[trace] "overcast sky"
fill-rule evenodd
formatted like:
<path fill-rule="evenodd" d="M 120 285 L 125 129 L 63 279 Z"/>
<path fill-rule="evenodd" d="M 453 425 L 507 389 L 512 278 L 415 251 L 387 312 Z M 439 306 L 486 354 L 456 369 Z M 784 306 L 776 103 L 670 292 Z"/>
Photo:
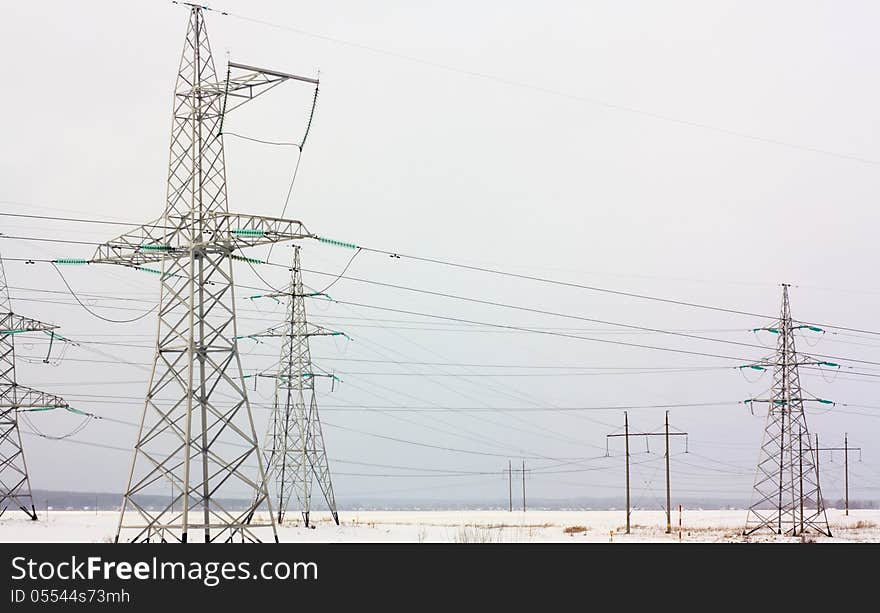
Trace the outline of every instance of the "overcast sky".
<path fill-rule="evenodd" d="M 775 316 L 782 282 L 791 283 L 792 311 L 799 320 L 879 331 L 876 250 L 880 89 L 875 78 L 880 7 L 871 2 L 369 2 L 226 1 L 206 17 L 217 68 L 232 60 L 321 78 L 317 109 L 288 212 L 318 234 L 381 249 Z M 733 403 L 766 393 L 770 376 L 750 381 L 734 368 L 742 362 L 468 325 L 365 307 L 312 302 L 311 320 L 349 332 L 353 341 L 313 340 L 315 361 L 344 380 L 333 391 L 321 380 L 319 400 L 339 503 L 370 497 L 506 503 L 505 467 L 528 456 L 530 497 L 621 496 L 623 469 L 620 438 L 605 455 L 605 436 L 623 424 L 621 410 L 514 412 L 507 409 L 707 403 L 726 405 L 670 410 L 673 425 L 690 433 L 687 455 L 673 456 L 673 495 L 748 499 L 766 410 Z M 0 104 L 0 211 L 145 222 L 163 213 L 173 87 L 187 23 L 187 10 L 165 1 L 4 2 L 0 38 L 6 84 Z M 361 252 L 348 271 L 355 277 L 595 319 L 767 345 L 767 350 L 673 337 L 339 280 L 329 293 L 337 300 L 479 321 L 546 329 L 572 329 L 572 334 L 752 359 L 771 354 L 774 337 L 750 333 L 771 319 L 705 311 Z M 51 266 L 9 261 L 5 265 L 16 312 L 61 324 L 61 333 L 81 343 L 47 366 L 45 338 L 19 338 L 19 381 L 62 395 L 84 411 L 137 422 L 146 386 L 156 320 L 109 325 L 77 307 Z M 864 462 L 851 466 L 851 498 L 880 498 L 878 378 L 880 357 L 880 336 L 831 330 L 797 339 L 801 350 L 835 356 L 845 367 L 834 380 L 804 372 L 803 388 L 838 405 L 808 410 L 809 425 L 825 443 L 862 445 Z M 95 421 L 65 442 L 24 436 L 34 488 L 113 492 L 124 489 L 130 452 L 74 444 L 74 439 L 129 449 L 134 444 L 134 427 Z M 230 211 L 280 215 L 296 157 L 295 150 L 226 138 Z M 64 270 L 73 288 L 106 317 L 126 319 L 147 311 L 159 292 L 155 276 L 92 266 Z M 230 117 L 228 130 L 270 141 L 300 140 L 305 127 L 312 91 L 287 84 Z M 92 241 L 111 238 L 117 227 L 3 218 L 5 235 Z M 660 440 L 651 441 L 649 456 L 640 440 L 634 503 L 657 504 L 663 488 Z M 5 258 L 90 257 L 89 246 L 3 238 L 0 249 Z M 239 331 L 247 334 L 279 321 L 284 308 L 239 296 Z M 306 241 L 302 257 L 306 270 L 340 273 L 352 252 Z M 278 343 L 241 344 L 245 371 L 256 372 L 277 360 Z M 63 436 L 79 423 L 76 416 L 45 412 L 28 418 L 43 433 Z M 842 467 L 837 454 L 821 475 L 825 497 L 842 496 Z M 252 395 L 259 434 L 265 430 L 272 383 L 262 380 Z M 651 431 L 662 425 L 663 409 L 631 410 L 632 428 Z M 380 411 L 374 408 L 483 407 L 483 411 Z M 453 452 L 370 436 L 365 433 L 485 454 Z M 236 267 L 238 283 L 262 286 L 246 267 Z M 306 283 L 320 289 L 333 278 L 307 271 Z M 278 286 L 286 281 L 283 268 L 259 272 Z M 289 261 L 290 246 L 275 248 L 272 261 Z"/>

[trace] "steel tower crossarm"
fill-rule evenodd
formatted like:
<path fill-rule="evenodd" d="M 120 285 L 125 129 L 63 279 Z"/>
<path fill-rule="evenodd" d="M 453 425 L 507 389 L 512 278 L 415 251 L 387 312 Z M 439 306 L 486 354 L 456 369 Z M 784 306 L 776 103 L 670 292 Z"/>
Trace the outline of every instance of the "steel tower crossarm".
<path fill-rule="evenodd" d="M 157 221 L 137 226 L 110 241 L 100 244 L 90 260 L 93 263 L 108 263 L 135 266 L 161 261 L 165 255 L 172 255 L 176 253 L 182 255 L 186 248 L 179 231 L 183 223 L 176 227 L 163 218 Z"/>
<path fill-rule="evenodd" d="M 188 241 L 186 237 L 194 235 L 193 229 L 186 224 L 175 225 L 161 220 L 153 223 L 138 226 L 114 239 L 98 246 L 90 262 L 134 266 L 160 262 L 166 258 L 173 259 L 186 256 L 190 249 L 200 245 L 196 242 Z M 230 254 L 239 249 L 259 246 L 313 237 L 300 221 L 279 218 L 223 212 L 209 215 L 202 221 L 202 244 L 216 250 L 224 250 Z"/>
<path fill-rule="evenodd" d="M 0 387 L 0 409 L 13 408 L 60 408 L 65 409 L 70 406 L 64 399 L 56 395 L 17 384 L 9 384 Z"/>
<path fill-rule="evenodd" d="M 222 113 L 227 114 L 272 89 L 285 81 L 292 80 L 313 84 L 317 87 L 320 82 L 316 79 L 278 71 L 273 69 L 267 69 L 229 61 L 227 65 L 227 79 L 214 83 L 204 83 L 198 87 L 198 92 L 204 97 L 214 96 L 223 99 Z M 192 96 L 195 92 L 191 89 L 179 91 L 177 95 L 183 97 Z"/>
<path fill-rule="evenodd" d="M 246 338 L 262 338 L 287 337 L 293 334 L 299 337 L 326 336 L 345 336 L 345 333 L 331 330 L 310 322 L 304 322 L 299 330 L 295 332 L 290 332 L 288 324 L 282 324 L 274 326 L 257 333 L 246 335 Z"/>
<path fill-rule="evenodd" d="M 60 397 L 24 386 L 17 383 L 14 376 L 14 348 L 12 344 L 4 342 L 0 346 L 3 350 L 0 358 L 7 366 L 0 374 L 0 409 L 45 407 L 50 408 L 67 408 L 68 404 Z M 0 338 L 6 340 L 19 333 L 34 332 L 49 332 L 58 328 L 58 326 L 9 312 L 0 315 Z"/>
<path fill-rule="evenodd" d="M 53 330 L 58 329 L 58 325 L 49 324 L 30 318 L 18 315 L 10 312 L 0 315 L 0 335 L 8 335 L 27 332 L 47 332 Z"/>
<path fill-rule="evenodd" d="M 217 213 L 210 217 L 215 235 L 215 240 L 223 242 L 232 250 L 315 237 L 305 227 L 301 221 L 237 213 Z"/>

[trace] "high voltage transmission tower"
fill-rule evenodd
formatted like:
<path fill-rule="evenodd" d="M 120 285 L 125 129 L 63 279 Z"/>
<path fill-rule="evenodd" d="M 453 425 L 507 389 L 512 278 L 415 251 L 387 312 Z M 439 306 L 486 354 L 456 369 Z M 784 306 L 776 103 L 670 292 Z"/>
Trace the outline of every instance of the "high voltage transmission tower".
<path fill-rule="evenodd" d="M 33 520 L 37 520 L 19 426 L 19 412 L 23 410 L 46 410 L 56 408 L 69 408 L 63 398 L 17 384 L 15 365 L 15 334 L 29 332 L 45 332 L 50 333 L 58 327 L 13 313 L 4 268 L 0 257 L 0 517 L 10 505 L 19 508 Z"/>
<path fill-rule="evenodd" d="M 834 363 L 817 360 L 796 352 L 794 330 L 804 329 L 821 332 L 818 327 L 803 325 L 794 325 L 791 316 L 789 298 L 789 285 L 783 284 L 781 313 L 778 322 L 769 327 L 754 329 L 768 331 L 778 336 L 776 351 L 774 357 L 741 367 L 759 370 L 773 370 L 773 381 L 768 398 L 747 401 L 768 403 L 768 410 L 753 489 L 752 503 L 748 512 L 744 535 L 748 535 L 764 530 L 780 535 L 796 536 L 810 530 L 831 536 L 820 488 L 817 451 L 811 443 L 804 410 L 804 402 L 832 403 L 824 399 L 804 396 L 799 379 L 799 366 L 838 366 Z"/>
<path fill-rule="evenodd" d="M 261 540 L 259 529 L 266 529 L 278 540 L 265 468 L 243 379 L 238 348 L 232 263 L 239 249 L 310 237 L 300 221 L 228 213 L 222 128 L 226 114 L 286 81 L 301 81 L 318 87 L 315 79 L 229 62 L 225 80 L 218 80 L 205 26 L 203 7 L 189 4 L 189 22 L 175 89 L 166 205 L 159 220 L 136 228 L 99 247 L 90 262 L 122 265 L 158 274 L 161 284 L 156 352 L 115 539 L 125 536 L 134 541 L 188 541 L 198 534 L 207 542 L 240 540 L 253 542 Z M 143 495 L 166 490 L 169 481 L 174 493 L 167 504 L 155 510 L 144 504 Z M 230 500 L 251 500 L 248 508 L 233 509 Z M 263 520 L 253 514 L 264 504 L 270 509 Z M 161 263 L 161 269 L 145 267 L 150 263 Z"/>
<path fill-rule="evenodd" d="M 250 337 L 281 337 L 281 353 L 277 372 L 269 375 L 276 380 L 272 415 L 268 427 L 265 447 L 266 461 L 270 480 L 274 480 L 278 523 L 282 522 L 292 496 L 296 497 L 304 522 L 308 527 L 311 504 L 312 486 L 316 481 L 337 526 L 339 521 L 315 393 L 315 380 L 320 377 L 336 378 L 334 374 L 319 373 L 312 363 L 309 338 L 320 336 L 345 336 L 343 332 L 333 331 L 307 322 L 305 299 L 321 295 L 316 292 L 307 292 L 302 280 L 299 246 L 294 246 L 291 280 L 286 292 L 266 294 L 262 297 L 287 298 L 286 322 Z"/>

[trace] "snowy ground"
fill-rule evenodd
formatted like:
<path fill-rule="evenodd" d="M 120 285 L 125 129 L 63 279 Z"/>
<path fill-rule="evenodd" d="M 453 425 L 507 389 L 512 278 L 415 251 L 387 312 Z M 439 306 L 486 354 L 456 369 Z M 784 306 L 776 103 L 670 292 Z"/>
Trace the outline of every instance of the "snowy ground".
<path fill-rule="evenodd" d="M 625 534 L 625 517 L 622 511 L 541 511 L 517 512 L 469 511 L 356 511 L 340 513 L 341 525 L 335 526 L 327 514 L 317 513 L 313 518 L 314 528 L 306 528 L 296 521 L 287 522 L 279 528 L 280 540 L 287 542 L 581 542 L 678 541 L 678 512 L 673 514 L 673 534 L 665 535 L 665 514 L 660 511 L 634 511 L 632 515 L 632 534 Z M 23 514 L 9 511 L 0 520 L 0 542 L 106 542 L 112 540 L 118 518 L 116 512 L 50 511 L 48 520 L 42 512 L 38 522 L 29 521 Z M 742 541 L 741 533 L 746 514 L 743 510 L 684 510 L 682 517 L 682 541 Z M 880 510 L 852 510 L 847 518 L 841 510 L 828 510 L 828 516 L 834 538 L 820 537 L 818 541 L 880 541 Z M 796 539 L 780 539 L 770 536 L 750 540 L 800 540 Z"/>

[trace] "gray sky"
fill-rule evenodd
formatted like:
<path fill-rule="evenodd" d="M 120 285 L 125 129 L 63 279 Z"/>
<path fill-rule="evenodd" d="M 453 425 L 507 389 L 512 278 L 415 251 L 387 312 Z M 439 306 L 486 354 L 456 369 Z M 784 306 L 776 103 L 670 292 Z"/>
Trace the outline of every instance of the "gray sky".
<path fill-rule="evenodd" d="M 880 91 L 874 78 L 880 8 L 869 2 L 557 2 L 535 3 L 241 2 L 229 0 L 216 8 L 280 26 L 209 12 L 208 31 L 220 71 L 226 59 L 321 77 L 321 94 L 288 213 L 317 233 L 371 247 L 766 314 L 778 313 L 781 281 L 791 282 L 795 318 L 874 331 L 880 296 L 874 273 Z M 345 383 L 319 395 L 338 500 L 390 497 L 506 502 L 506 460 L 533 456 L 530 497 L 612 496 L 621 494 L 621 456 L 575 463 L 578 472 L 550 472 L 561 460 L 605 455 L 605 435 L 622 423 L 622 411 L 512 412 L 501 409 L 740 401 L 764 393 L 770 375 L 751 383 L 733 368 L 736 362 L 534 334 L 485 329 L 360 307 L 310 303 L 312 320 L 349 332 L 354 342 L 313 341 L 315 362 L 338 373 Z M 8 83 L 1 104 L 0 207 L 3 211 L 145 222 L 163 212 L 172 90 L 186 25 L 186 10 L 164 2 L 4 2 L 0 41 Z M 677 338 L 421 295 L 343 280 L 329 293 L 339 300 L 519 326 L 576 329 L 575 334 L 756 359 L 772 352 L 773 337 L 749 333 L 769 320 L 667 305 L 361 253 L 348 271 L 351 276 L 586 317 L 768 345 L 764 350 Z M 16 312 L 60 323 L 62 334 L 80 341 L 56 366 L 43 365 L 44 339 L 20 340 L 19 380 L 72 399 L 78 408 L 131 421 L 139 418 L 148 371 L 113 361 L 149 362 L 154 320 L 116 326 L 95 319 L 76 306 L 51 267 L 10 262 L 6 268 Z M 748 498 L 763 424 L 763 411 L 729 405 L 671 410 L 671 422 L 690 433 L 689 454 L 674 457 L 674 494 Z M 122 491 L 130 453 L 25 437 L 35 488 Z M 296 152 L 290 149 L 227 139 L 230 210 L 280 215 Z M 863 462 L 852 467 L 852 498 L 880 498 L 880 465 L 876 459 L 880 409 L 837 406 L 807 416 L 825 443 L 841 443 L 844 432 L 865 449 Z M 155 278 L 129 271 L 92 267 L 65 271 L 72 286 L 108 317 L 128 318 L 148 310 L 159 289 Z M 312 92 L 292 85 L 233 115 L 227 129 L 270 141 L 300 139 Z M 804 389 L 839 403 L 876 406 L 877 378 L 842 374 L 832 382 L 804 373 Z M 3 234 L 95 241 L 110 238 L 117 228 L 3 218 Z M 880 337 L 829 333 L 798 340 L 804 351 L 880 362 Z M 3 239 L 3 257 L 89 257 L 88 246 Z M 654 504 L 663 496 L 658 440 L 635 473 L 636 504 Z M 94 421 L 74 439 L 130 448 L 136 431 L 127 425 Z M 352 253 L 308 241 L 303 250 L 304 268 L 337 274 Z M 255 331 L 275 322 L 283 310 L 272 303 L 239 301 L 240 331 Z M 277 360 L 278 344 L 242 345 L 245 370 L 263 369 Z M 74 415 L 36 414 L 30 420 L 47 434 L 62 435 L 78 424 Z M 258 432 L 263 433 L 272 388 L 265 380 L 253 395 Z M 350 407 L 484 407 L 484 412 L 385 412 Z M 663 410 L 633 410 L 634 428 L 651 430 L 662 425 Z M 464 454 L 393 442 L 335 426 L 434 445 L 500 455 Z M 823 472 L 823 494 L 843 494 L 839 462 Z M 306 283 L 320 288 L 333 278 L 307 272 Z M 498 472 L 492 475 L 425 476 L 442 471 Z M 267 268 L 260 273 L 280 286 L 285 271 Z M 261 284 L 246 268 L 240 268 L 239 283 Z M 287 261 L 291 249 L 276 248 L 272 261 Z M 382 53 L 330 41 L 328 37 L 387 51 Z M 449 366 L 380 363 L 375 360 L 453 364 Z M 858 372 L 880 374 L 880 365 L 857 365 Z M 352 462 L 409 467 L 403 471 Z"/>

